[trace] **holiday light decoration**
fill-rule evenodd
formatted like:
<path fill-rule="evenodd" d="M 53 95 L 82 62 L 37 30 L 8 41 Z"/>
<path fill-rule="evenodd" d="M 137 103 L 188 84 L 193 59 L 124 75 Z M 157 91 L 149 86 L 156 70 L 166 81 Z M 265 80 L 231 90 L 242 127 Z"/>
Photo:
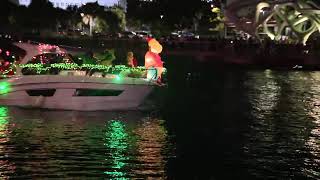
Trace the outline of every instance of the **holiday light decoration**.
<path fill-rule="evenodd" d="M 77 64 L 73 63 L 57 63 L 53 64 L 50 64 L 50 68 L 56 68 L 62 70 L 75 70 L 79 69 L 79 66 Z"/>
<path fill-rule="evenodd" d="M 161 79 L 161 76 L 163 72 L 163 61 L 162 61 L 160 56 L 159 55 L 162 51 L 162 46 L 156 39 L 152 38 L 148 40 L 149 51 L 145 54 L 145 67 L 148 71 L 147 76 L 148 79 L 151 79 L 156 80 Z"/>
<path fill-rule="evenodd" d="M 48 72 L 52 69 L 56 69 L 60 71 L 65 70 L 85 70 L 103 72 L 111 74 L 116 74 L 118 75 L 122 73 L 120 72 L 135 72 L 135 74 L 139 74 L 141 75 L 145 74 L 146 69 L 142 66 L 137 67 L 133 68 L 122 65 L 112 66 L 99 65 L 85 64 L 80 65 L 73 63 L 64 63 L 46 64 L 39 63 L 35 64 L 24 64 L 18 65 L 20 68 L 34 72 L 37 74 L 47 73 Z M 115 76 L 114 78 L 118 79 L 119 81 L 121 78 L 121 76 Z"/>
<path fill-rule="evenodd" d="M 55 52 L 58 53 L 63 53 L 63 52 L 59 47 L 55 45 L 45 44 L 40 44 L 39 43 L 38 48 L 40 54 L 45 53 Z"/>
<path fill-rule="evenodd" d="M 263 32 L 267 34 L 272 40 L 280 40 L 285 31 L 289 28 L 293 33 L 292 38 L 304 44 L 306 44 L 307 41 L 312 34 L 318 31 L 320 32 L 320 7 L 312 0 L 298 0 L 295 2 L 290 1 L 283 3 L 274 3 L 262 2 L 257 5 L 256 10 L 256 16 L 255 20 L 256 28 L 256 33 L 259 38 L 258 31 L 259 27 L 263 27 Z M 268 27 L 271 21 L 276 21 L 276 27 L 274 31 L 271 31 Z M 264 11 L 264 9 L 272 9 L 269 11 Z"/>
<path fill-rule="evenodd" d="M 0 68 L 0 74 L 2 78 L 4 78 L 8 76 L 9 75 L 14 75 L 16 71 L 16 65 L 13 63 L 11 63 L 7 61 L 6 60 L 5 64 L 1 65 Z"/>
<path fill-rule="evenodd" d="M 156 39 L 152 38 L 153 39 L 149 40 L 148 45 L 150 47 L 150 51 L 154 53 L 160 54 L 161 53 L 163 48 L 162 46 Z"/>

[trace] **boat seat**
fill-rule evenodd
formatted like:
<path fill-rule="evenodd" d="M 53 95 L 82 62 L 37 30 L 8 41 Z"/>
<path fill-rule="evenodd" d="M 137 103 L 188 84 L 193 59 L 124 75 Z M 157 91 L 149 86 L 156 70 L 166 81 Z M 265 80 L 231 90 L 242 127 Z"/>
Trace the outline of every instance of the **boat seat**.
<path fill-rule="evenodd" d="M 96 72 L 92 74 L 92 77 L 103 77 L 103 73 L 99 72 Z"/>
<path fill-rule="evenodd" d="M 86 71 L 79 71 L 73 70 L 75 71 L 66 70 L 62 70 L 64 71 L 61 71 L 60 70 L 59 75 L 68 76 L 86 76 Z"/>

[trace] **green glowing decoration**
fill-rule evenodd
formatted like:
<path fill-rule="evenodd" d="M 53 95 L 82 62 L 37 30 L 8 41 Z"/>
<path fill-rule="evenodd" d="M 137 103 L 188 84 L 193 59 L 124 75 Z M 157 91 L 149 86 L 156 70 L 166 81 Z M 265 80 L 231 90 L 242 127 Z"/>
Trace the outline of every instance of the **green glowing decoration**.
<path fill-rule="evenodd" d="M 116 75 L 116 78 L 114 78 L 118 81 L 122 80 L 121 79 L 120 75 Z"/>
<path fill-rule="evenodd" d="M 310 36 L 314 33 L 318 31 L 320 32 L 320 7 L 311 0 L 297 0 L 296 2 L 276 3 L 272 4 L 267 2 L 262 2 L 257 5 L 256 10 L 256 21 L 255 19 L 256 27 L 256 33 L 259 38 L 258 31 L 259 27 L 263 27 L 263 32 L 267 34 L 272 40 L 278 41 L 287 29 L 289 29 L 293 32 L 292 39 L 295 39 L 305 45 Z M 271 31 L 268 26 L 272 20 L 276 22 L 276 27 L 274 31 Z M 264 9 L 272 9 L 269 11 L 264 11 Z"/>
<path fill-rule="evenodd" d="M 109 175 L 115 179 L 125 179 L 126 173 L 121 170 L 128 164 L 124 161 L 128 160 L 128 158 L 125 154 L 128 149 L 128 135 L 126 132 L 125 126 L 121 121 L 113 120 L 108 123 L 108 125 L 106 135 L 106 143 L 105 145 L 110 151 L 112 163 L 112 171 L 108 171 L 104 172 L 105 174 Z"/>
<path fill-rule="evenodd" d="M 51 68 L 57 68 L 61 70 L 78 70 L 82 69 L 97 70 L 104 70 L 121 71 L 130 69 L 137 70 L 145 70 L 145 68 L 144 66 L 140 66 L 135 68 L 127 67 L 123 65 L 109 66 L 101 65 L 87 64 L 83 64 L 80 66 L 74 63 L 56 63 L 47 65 L 45 64 L 38 63 L 36 64 L 23 64 L 19 65 L 19 67 L 24 68 L 38 69 Z"/>
<path fill-rule="evenodd" d="M 0 82 L 0 94 L 6 94 L 11 91 L 11 86 L 9 82 Z"/>
<path fill-rule="evenodd" d="M 48 68 L 56 68 L 66 70 L 75 70 L 79 68 L 79 66 L 77 64 L 73 63 L 57 63 L 55 64 L 50 64 L 50 67 Z M 41 64 L 34 64 L 36 65 L 40 68 L 42 68 L 42 66 L 38 66 Z"/>
<path fill-rule="evenodd" d="M 88 64 L 84 64 L 80 66 L 74 63 L 62 63 L 48 64 L 44 64 L 38 63 L 40 64 L 22 64 L 18 66 L 23 69 L 25 70 L 23 71 L 31 71 L 36 73 L 37 74 L 47 74 L 51 69 L 66 70 L 77 70 L 94 71 L 107 73 L 114 74 L 119 74 L 126 75 L 130 76 L 131 75 L 138 78 L 143 77 L 146 71 L 145 67 L 143 66 L 133 68 L 122 65 L 111 66 L 99 65 Z M 120 80 L 122 78 L 118 78 L 116 79 Z M 124 72 L 126 73 L 121 73 Z"/>

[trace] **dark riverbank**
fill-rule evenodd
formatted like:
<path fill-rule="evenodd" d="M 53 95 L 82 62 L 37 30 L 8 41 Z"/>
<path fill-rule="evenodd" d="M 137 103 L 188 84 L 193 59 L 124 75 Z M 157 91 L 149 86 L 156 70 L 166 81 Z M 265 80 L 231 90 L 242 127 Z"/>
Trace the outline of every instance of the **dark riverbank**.
<path fill-rule="evenodd" d="M 318 60 L 320 56 L 318 49 L 318 42 L 307 46 L 276 44 L 262 44 L 244 41 L 220 40 L 193 40 L 189 41 L 169 40 L 160 40 L 160 41 L 164 48 L 161 54 L 163 59 L 167 64 L 171 61 L 189 61 L 208 62 L 214 64 L 224 64 L 230 66 L 237 66 L 241 68 L 254 68 L 263 69 L 267 68 L 274 69 L 290 69 L 294 68 L 298 69 L 313 70 L 320 69 L 320 61 Z M 102 51 L 106 49 L 114 49 L 116 58 L 114 62 L 116 64 L 125 64 L 127 52 L 132 51 L 137 59 L 139 65 L 144 65 L 144 55 L 148 49 L 146 40 L 140 39 L 110 39 L 88 38 L 79 38 L 75 39 L 71 38 L 34 38 L 30 38 L 35 41 L 59 45 L 72 51 L 85 52 L 91 51 L 96 52 Z"/>

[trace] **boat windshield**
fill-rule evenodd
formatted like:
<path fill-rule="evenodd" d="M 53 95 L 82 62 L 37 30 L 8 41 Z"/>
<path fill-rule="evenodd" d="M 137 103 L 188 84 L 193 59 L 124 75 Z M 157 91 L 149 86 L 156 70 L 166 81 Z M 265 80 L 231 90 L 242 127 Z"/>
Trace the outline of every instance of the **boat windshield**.
<path fill-rule="evenodd" d="M 33 57 L 28 63 L 29 64 L 36 64 L 38 63 L 45 64 L 64 63 L 73 63 L 73 59 L 72 55 L 64 53 L 44 53 L 46 54 L 41 54 Z"/>

